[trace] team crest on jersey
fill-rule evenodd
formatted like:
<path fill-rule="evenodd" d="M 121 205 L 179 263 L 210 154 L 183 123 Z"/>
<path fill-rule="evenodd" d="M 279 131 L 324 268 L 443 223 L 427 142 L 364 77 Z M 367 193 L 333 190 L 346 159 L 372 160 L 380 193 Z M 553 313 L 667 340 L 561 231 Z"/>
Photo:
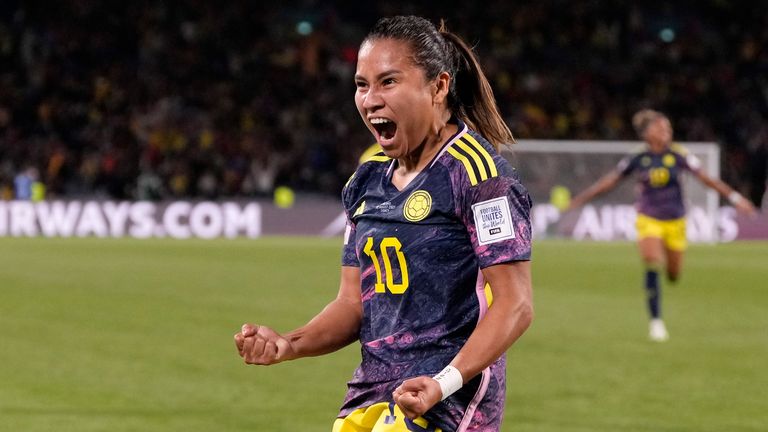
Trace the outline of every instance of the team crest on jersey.
<path fill-rule="evenodd" d="M 651 162 L 651 158 L 647 156 L 643 156 L 641 159 L 641 164 L 643 167 L 647 167 L 650 166 Z"/>
<path fill-rule="evenodd" d="M 675 157 L 671 154 L 667 154 L 663 157 L 662 161 L 663 165 L 667 167 L 671 167 L 675 166 Z"/>
<path fill-rule="evenodd" d="M 408 221 L 417 222 L 422 220 L 427 217 L 431 209 L 432 199 L 431 195 L 427 191 L 421 190 L 417 190 L 411 194 L 405 203 L 403 211 L 404 216 Z"/>

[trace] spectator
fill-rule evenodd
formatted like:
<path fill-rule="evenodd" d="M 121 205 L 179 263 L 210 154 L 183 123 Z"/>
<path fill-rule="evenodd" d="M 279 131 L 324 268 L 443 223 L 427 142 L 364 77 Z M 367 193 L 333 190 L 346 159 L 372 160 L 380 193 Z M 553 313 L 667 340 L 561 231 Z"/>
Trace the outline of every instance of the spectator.
<path fill-rule="evenodd" d="M 348 106 L 357 47 L 365 29 L 380 16 L 403 10 L 435 19 L 445 17 L 456 32 L 475 42 L 505 118 L 518 138 L 573 139 L 635 139 L 628 117 L 641 106 L 658 106 L 675 119 L 679 140 L 720 142 L 723 152 L 722 178 L 756 202 L 764 190 L 764 159 L 768 113 L 768 51 L 768 8 L 744 8 L 734 3 L 708 0 L 691 5 L 666 0 L 659 4 L 632 4 L 575 0 L 564 7 L 558 2 L 491 0 L 478 7 L 462 7 L 460 14 L 427 2 L 417 4 L 396 0 L 375 5 L 325 4 L 261 4 L 237 0 L 222 8 L 214 3 L 184 0 L 169 5 L 144 0 L 120 6 L 91 0 L 66 0 L 44 7 L 31 2 L 13 2 L 0 8 L 0 160 L 15 174 L 28 165 L 36 167 L 51 196 L 93 195 L 138 199 L 140 168 L 149 162 L 167 194 L 190 196 L 249 196 L 263 194 L 277 183 L 336 196 L 356 164 L 355 158 L 369 143 L 355 111 Z M 13 174 L 0 169 L 0 190 L 13 189 Z"/>

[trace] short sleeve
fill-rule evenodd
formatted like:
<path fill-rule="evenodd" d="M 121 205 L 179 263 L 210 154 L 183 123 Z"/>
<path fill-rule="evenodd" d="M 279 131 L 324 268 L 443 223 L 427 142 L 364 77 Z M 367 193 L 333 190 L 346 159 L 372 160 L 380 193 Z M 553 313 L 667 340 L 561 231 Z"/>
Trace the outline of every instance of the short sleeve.
<path fill-rule="evenodd" d="M 343 242 L 341 261 L 342 266 L 349 266 L 358 267 L 360 266 L 356 250 L 356 226 L 352 219 L 353 211 L 353 199 L 351 195 L 352 181 L 356 175 L 353 175 L 342 190 L 342 201 L 346 218 L 346 223 Z"/>
<path fill-rule="evenodd" d="M 616 166 L 616 170 L 620 176 L 624 177 L 629 175 L 635 170 L 637 166 L 636 162 L 636 155 L 628 155 L 620 160 Z"/>
<path fill-rule="evenodd" d="M 456 201 L 460 207 L 458 211 L 469 235 L 481 268 L 506 262 L 531 260 L 531 232 L 530 213 L 532 205 L 529 194 L 515 175 L 495 177 L 465 190 L 463 198 Z"/>
<path fill-rule="evenodd" d="M 685 160 L 685 165 L 687 169 L 693 172 L 699 172 L 702 168 L 702 164 L 700 159 L 692 153 L 689 153 L 683 157 L 684 162 Z"/>
<path fill-rule="evenodd" d="M 344 236 L 344 241 L 342 251 L 342 266 L 346 266 L 359 267 L 360 265 L 356 250 L 356 228 L 354 223 L 350 220 L 348 215 Z"/>

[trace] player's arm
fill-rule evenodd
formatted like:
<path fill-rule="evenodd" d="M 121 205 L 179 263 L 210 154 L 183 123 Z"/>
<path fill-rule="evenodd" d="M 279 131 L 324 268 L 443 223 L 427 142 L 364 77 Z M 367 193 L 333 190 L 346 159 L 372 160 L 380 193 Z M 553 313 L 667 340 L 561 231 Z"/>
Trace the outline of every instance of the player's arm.
<path fill-rule="evenodd" d="M 576 195 L 571 201 L 567 210 L 572 210 L 582 206 L 596 197 L 615 188 L 622 178 L 620 171 L 616 170 L 613 170 L 602 177 L 589 187 L 582 192 Z"/>
<path fill-rule="evenodd" d="M 235 342 L 239 353 L 248 364 L 268 365 L 303 357 L 316 356 L 332 352 L 344 347 L 358 339 L 362 316 L 362 307 L 360 281 L 360 271 L 358 267 L 344 266 L 341 269 L 341 282 L 337 297 L 303 327 L 281 335 L 268 327 L 249 324 L 245 324 L 235 336 Z"/>
<path fill-rule="evenodd" d="M 727 199 L 736 209 L 744 213 L 752 215 L 756 214 L 756 208 L 752 203 L 738 192 L 721 180 L 709 176 L 701 170 L 692 170 L 691 172 L 704 184 L 718 192 L 722 196 Z"/>
<path fill-rule="evenodd" d="M 533 319 L 533 305 L 530 261 L 519 261 L 494 265 L 482 270 L 485 280 L 489 283 L 493 293 L 493 301 L 486 314 L 480 321 L 467 342 L 450 364 L 460 371 L 465 383 L 489 366 L 497 359 L 526 331 Z"/>
<path fill-rule="evenodd" d="M 526 331 L 533 319 L 533 306 L 530 261 L 520 261 L 490 266 L 482 271 L 493 292 L 493 303 L 468 340 L 448 367 L 437 376 L 444 382 L 439 384 L 436 379 L 424 376 L 407 380 L 394 392 L 393 398 L 407 417 L 414 418 L 423 414 L 442 399 L 444 387 L 456 389 L 470 380 L 495 361 Z"/>

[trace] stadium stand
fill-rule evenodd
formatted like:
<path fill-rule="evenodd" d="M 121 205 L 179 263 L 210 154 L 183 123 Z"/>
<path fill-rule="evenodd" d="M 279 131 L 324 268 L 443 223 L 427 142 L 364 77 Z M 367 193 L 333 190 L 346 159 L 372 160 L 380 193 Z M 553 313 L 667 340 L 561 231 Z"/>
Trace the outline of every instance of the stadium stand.
<path fill-rule="evenodd" d="M 474 42 L 494 86 L 506 120 L 518 138 L 577 139 L 636 139 L 628 118 L 641 106 L 663 110 L 674 120 L 678 141 L 719 141 L 723 150 L 723 179 L 758 203 L 765 187 L 768 142 L 768 8 L 746 8 L 732 1 L 673 2 L 587 1 L 556 2 L 495 0 L 478 3 L 454 2 L 258 2 L 239 0 L 225 3 L 196 0 L 116 3 L 93 0 L 65 0 L 57 2 L 3 2 L 0 8 L 0 198 L 14 199 L 14 177 L 35 168 L 50 197 L 97 197 L 125 199 L 248 197 L 270 194 L 276 185 L 288 185 L 298 190 L 336 195 L 371 139 L 358 118 L 352 99 L 356 50 L 365 30 L 381 14 L 412 13 L 446 21 L 451 29 Z"/>

